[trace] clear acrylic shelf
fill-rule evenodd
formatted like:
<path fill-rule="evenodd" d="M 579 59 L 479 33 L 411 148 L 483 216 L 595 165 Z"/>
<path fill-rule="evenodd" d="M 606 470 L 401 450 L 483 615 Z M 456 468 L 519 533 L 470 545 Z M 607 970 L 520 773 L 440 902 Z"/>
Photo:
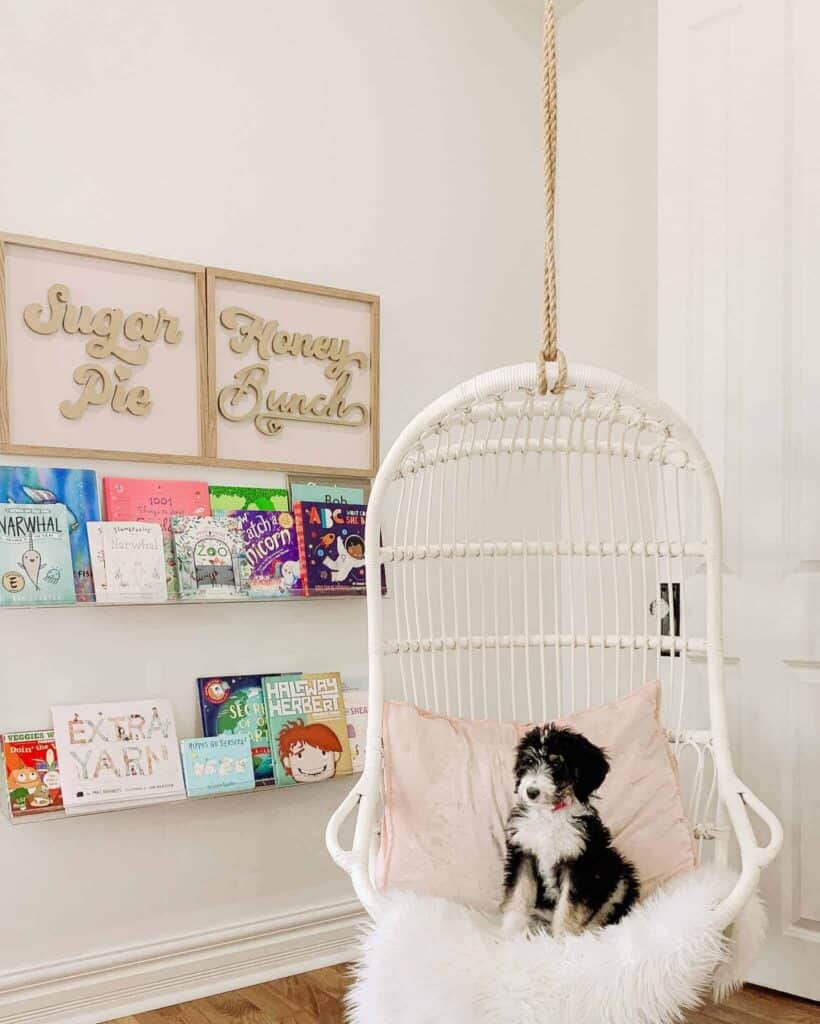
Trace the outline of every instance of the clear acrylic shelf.
<path fill-rule="evenodd" d="M 106 602 L 88 601 L 66 602 L 52 602 L 37 604 L 14 604 L 0 607 L 0 615 L 7 610 L 35 610 L 53 608 L 91 608 L 196 606 L 207 605 L 236 605 L 240 606 L 269 605 L 288 605 L 310 603 L 315 601 L 328 599 L 334 601 L 345 599 L 362 600 L 365 596 L 365 590 L 356 593 L 318 594 L 302 597 L 252 598 L 200 598 L 170 599 L 162 601 L 128 601 Z"/>
<path fill-rule="evenodd" d="M 3 816 L 8 824 L 15 826 L 67 820 L 78 820 L 100 815 L 143 810 L 150 807 L 184 803 L 189 804 L 233 797 L 251 796 L 267 793 L 295 792 L 306 787 L 300 785 L 280 786 L 259 786 L 249 790 L 237 792 L 216 793 L 199 796 L 183 795 L 166 799 L 148 800 L 143 803 L 109 807 L 102 805 L 92 810 L 77 814 L 68 814 L 63 807 L 34 814 L 15 817 L 11 815 L 7 805 Z M 322 786 L 340 784 L 346 781 L 355 782 L 362 772 L 354 772 L 317 784 Z"/>

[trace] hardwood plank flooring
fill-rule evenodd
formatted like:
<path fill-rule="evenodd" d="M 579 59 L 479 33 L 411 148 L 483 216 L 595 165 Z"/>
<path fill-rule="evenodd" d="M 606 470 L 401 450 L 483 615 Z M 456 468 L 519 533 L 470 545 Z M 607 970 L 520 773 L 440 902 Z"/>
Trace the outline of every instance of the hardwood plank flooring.
<path fill-rule="evenodd" d="M 118 1019 L 106 1024 L 344 1024 L 341 998 L 348 984 L 347 968 L 342 965 L 240 989 L 227 993 Z M 815 1024 L 820 1024 L 820 1005 L 749 986 L 722 1006 L 707 1005 L 687 1017 L 687 1024 Z"/>

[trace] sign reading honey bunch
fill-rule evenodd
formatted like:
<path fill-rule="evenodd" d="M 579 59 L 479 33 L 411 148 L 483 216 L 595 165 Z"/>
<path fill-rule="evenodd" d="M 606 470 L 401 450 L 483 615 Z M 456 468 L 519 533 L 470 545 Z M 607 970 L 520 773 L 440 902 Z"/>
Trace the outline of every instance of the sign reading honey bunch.
<path fill-rule="evenodd" d="M 213 404 L 216 457 L 231 463 L 265 465 L 302 471 L 345 472 L 362 477 L 374 473 L 378 456 L 376 444 L 378 389 L 378 299 L 374 296 L 224 271 L 208 270 L 209 350 L 210 390 Z"/>

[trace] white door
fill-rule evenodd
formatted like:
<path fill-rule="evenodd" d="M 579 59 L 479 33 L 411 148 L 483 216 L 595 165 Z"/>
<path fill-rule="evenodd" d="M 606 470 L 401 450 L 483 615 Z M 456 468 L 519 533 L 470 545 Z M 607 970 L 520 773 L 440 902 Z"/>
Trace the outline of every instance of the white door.
<path fill-rule="evenodd" d="M 659 382 L 661 395 L 690 421 L 714 463 L 724 499 L 725 529 L 726 671 L 737 765 L 741 777 L 779 814 L 786 828 L 786 846 L 762 883 L 770 917 L 767 945 L 750 981 L 820 1000 L 820 59 L 820 2 L 816 0 L 659 0 L 659 188 Z"/>

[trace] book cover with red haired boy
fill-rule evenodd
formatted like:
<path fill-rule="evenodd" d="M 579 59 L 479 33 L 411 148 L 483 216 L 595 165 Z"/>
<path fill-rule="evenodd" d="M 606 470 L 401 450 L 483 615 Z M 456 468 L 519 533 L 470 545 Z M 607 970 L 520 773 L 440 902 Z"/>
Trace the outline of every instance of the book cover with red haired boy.
<path fill-rule="evenodd" d="M 262 679 L 268 718 L 275 784 L 285 786 L 323 781 L 352 773 L 352 763 L 340 674 L 334 673 L 306 674 L 298 677 L 266 676 Z"/>

